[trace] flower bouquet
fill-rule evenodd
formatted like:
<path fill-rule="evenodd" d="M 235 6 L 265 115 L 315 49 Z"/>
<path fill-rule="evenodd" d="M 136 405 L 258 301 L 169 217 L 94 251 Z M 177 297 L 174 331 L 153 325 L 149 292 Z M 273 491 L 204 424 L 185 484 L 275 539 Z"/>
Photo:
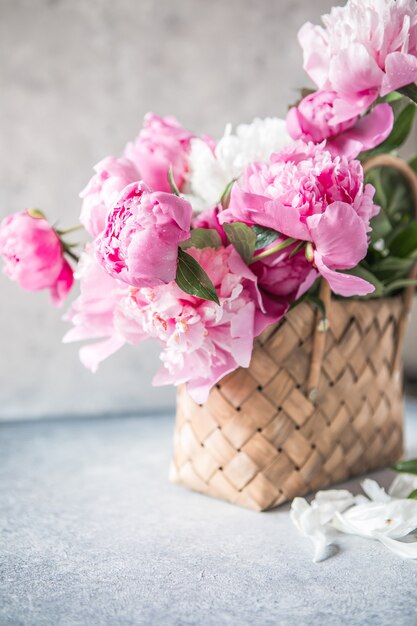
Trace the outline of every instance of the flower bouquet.
<path fill-rule="evenodd" d="M 179 386 L 172 481 L 256 509 L 266 509 L 305 492 L 398 459 L 402 450 L 401 346 L 416 278 L 417 244 L 417 157 L 406 163 L 395 155 L 411 130 L 417 102 L 417 3 L 413 0 L 350 0 L 323 17 L 323 26 L 304 25 L 299 32 L 305 70 L 317 88 L 304 90 L 301 100 L 290 108 L 286 120 L 269 118 L 227 129 L 220 141 L 188 132 L 173 118 L 148 114 L 137 139 L 127 145 L 122 155 L 103 159 L 82 194 L 81 223 L 92 239 L 79 254 L 69 238 L 73 230 L 54 229 L 37 208 L 6 217 L 0 227 L 0 253 L 5 260 L 5 273 L 27 290 L 49 289 L 54 303 L 61 305 L 77 278 L 80 292 L 64 317 L 72 324 L 63 341 L 88 341 L 80 350 L 81 363 L 92 370 L 126 343 L 135 345 L 150 337 L 161 344 L 161 368 L 153 380 L 156 385 L 173 384 Z"/>

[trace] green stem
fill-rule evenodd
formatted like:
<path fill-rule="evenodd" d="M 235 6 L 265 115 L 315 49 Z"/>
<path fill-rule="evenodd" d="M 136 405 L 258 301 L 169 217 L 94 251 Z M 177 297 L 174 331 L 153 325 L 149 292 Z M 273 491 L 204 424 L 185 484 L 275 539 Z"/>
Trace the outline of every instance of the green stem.
<path fill-rule="evenodd" d="M 306 246 L 306 242 L 305 241 L 301 241 L 290 254 L 290 258 L 291 258 L 297 254 Z"/>
<path fill-rule="evenodd" d="M 251 264 L 257 261 L 267 257 L 277 252 L 286 248 L 296 242 L 297 240 L 293 238 L 289 238 L 275 246 L 264 251 L 257 255 L 252 257 Z"/>
<path fill-rule="evenodd" d="M 56 230 L 57 234 L 61 236 L 66 235 L 73 232 L 83 229 L 84 229 L 83 225 L 80 224 L 80 225 L 75 226 L 65 230 Z"/>
<path fill-rule="evenodd" d="M 76 262 L 78 263 L 79 261 L 79 256 L 72 252 L 71 250 L 64 246 L 64 249 L 63 247 L 64 254 L 66 254 Z"/>

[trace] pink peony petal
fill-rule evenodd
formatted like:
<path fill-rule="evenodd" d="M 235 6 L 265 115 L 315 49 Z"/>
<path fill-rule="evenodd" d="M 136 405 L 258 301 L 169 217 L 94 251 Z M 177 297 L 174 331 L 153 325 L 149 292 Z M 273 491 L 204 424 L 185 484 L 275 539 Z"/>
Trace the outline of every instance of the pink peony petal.
<path fill-rule="evenodd" d="M 334 202 L 328 206 L 322 214 L 317 214 L 307 218 L 307 222 L 314 245 L 323 261 L 327 266 L 333 269 L 349 269 L 355 267 L 366 255 L 368 245 L 365 222 L 357 214 L 351 205 L 343 202 Z"/>
<path fill-rule="evenodd" d="M 333 292 L 339 295 L 347 297 L 356 296 L 364 296 L 373 292 L 375 288 L 372 284 L 358 277 L 334 271 L 325 265 L 322 258 L 317 251 L 314 255 L 314 262 L 319 272 L 328 282 Z"/>
<path fill-rule="evenodd" d="M 332 154 L 339 154 L 344 156 L 349 159 L 355 158 L 360 152 L 372 149 L 380 144 L 388 137 L 392 130 L 394 121 L 393 111 L 389 104 L 378 104 L 371 112 L 360 119 L 354 126 L 338 135 L 327 142 L 327 147 Z"/>
<path fill-rule="evenodd" d="M 309 240 L 309 230 L 306 225 L 300 219 L 300 214 L 295 207 L 284 204 L 277 199 L 269 201 L 265 207 L 265 211 L 270 215 L 269 223 L 274 225 L 272 227 L 286 237 L 293 238 L 299 240 Z"/>
<path fill-rule="evenodd" d="M 85 367 L 94 373 L 97 371 L 99 364 L 117 351 L 125 344 L 125 339 L 115 336 L 100 342 L 86 346 L 83 346 L 79 351 L 80 360 Z"/>
<path fill-rule="evenodd" d="M 58 307 L 62 306 L 62 305 L 71 289 L 73 285 L 74 280 L 73 271 L 71 267 L 65 259 L 63 263 L 62 269 L 55 283 L 51 286 L 50 291 L 53 304 Z"/>
<path fill-rule="evenodd" d="M 383 72 L 374 59 L 363 44 L 359 43 L 351 43 L 348 47 L 340 49 L 337 55 L 332 58 L 329 67 L 329 78 L 335 91 L 342 97 L 345 95 L 351 96 L 353 90 L 359 96 L 363 93 L 378 89 L 383 77 Z"/>
<path fill-rule="evenodd" d="M 298 33 L 298 40 L 304 52 L 304 69 L 313 81 L 317 84 L 319 88 L 326 88 L 328 81 L 328 69 L 330 56 L 326 39 L 325 32 L 321 27 L 312 24 L 308 22 L 302 26 Z"/>
<path fill-rule="evenodd" d="M 219 214 L 219 221 L 221 225 L 227 222 L 239 221 L 245 223 L 258 223 L 267 226 L 270 222 L 264 211 L 265 203 L 270 198 L 258 194 L 244 191 L 237 182 L 232 188 L 229 207 L 233 206 L 233 210 L 230 208 L 223 211 Z"/>
<path fill-rule="evenodd" d="M 399 52 L 392 52 L 386 57 L 385 66 L 386 73 L 382 81 L 381 96 L 385 96 L 389 93 L 407 85 L 412 84 L 417 82 L 417 57 L 413 55 Z"/>

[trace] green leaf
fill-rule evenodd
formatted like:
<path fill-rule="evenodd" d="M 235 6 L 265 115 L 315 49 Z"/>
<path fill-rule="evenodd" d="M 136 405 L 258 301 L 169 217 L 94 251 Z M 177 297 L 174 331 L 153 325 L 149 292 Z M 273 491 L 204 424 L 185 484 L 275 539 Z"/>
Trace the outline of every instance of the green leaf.
<path fill-rule="evenodd" d="M 240 222 L 235 222 L 233 223 L 227 223 L 223 224 L 224 230 L 230 242 L 235 248 L 247 265 L 251 262 L 256 243 L 256 234 L 252 230 L 252 229 L 245 224 Z"/>
<path fill-rule="evenodd" d="M 402 473 L 417 474 L 417 459 L 411 459 L 413 460 L 403 461 L 393 465 L 392 468 L 395 471 Z"/>
<path fill-rule="evenodd" d="M 172 166 L 170 166 L 168 170 L 168 180 L 173 194 L 174 194 L 179 197 L 181 196 L 180 192 L 177 186 L 174 178 Z"/>
<path fill-rule="evenodd" d="M 213 301 L 219 305 L 219 300 L 214 286 L 208 275 L 200 265 L 191 255 L 179 248 L 178 251 L 178 262 L 176 278 L 177 285 L 186 293 L 206 300 Z"/>
<path fill-rule="evenodd" d="M 395 236 L 398 229 L 414 220 L 414 211 L 413 200 L 409 185 L 402 174 L 389 167 L 381 167 L 370 170 L 366 176 L 366 182 L 370 183 L 374 186 L 376 190 L 374 202 L 382 208 L 379 214 L 372 219 L 371 224 L 372 229 L 371 236 L 371 241 L 374 245 L 381 238 L 385 240 L 385 247 L 389 248 L 389 243 Z M 373 253 L 378 261 L 378 254 L 374 254 L 373 245 L 366 260 L 372 264 Z"/>
<path fill-rule="evenodd" d="M 402 98 L 402 95 L 397 91 L 395 91 L 390 93 L 383 97 L 378 98 L 377 103 L 378 103 L 389 102 L 387 103 L 393 102 Z"/>
<path fill-rule="evenodd" d="M 254 233 L 255 231 L 256 239 L 255 250 L 259 250 L 264 248 L 277 239 L 281 234 L 270 228 L 265 227 L 257 225 L 250 227 Z"/>
<path fill-rule="evenodd" d="M 414 102 L 417 103 L 417 86 L 414 82 L 410 84 L 405 86 L 397 90 L 399 92 L 407 97 Z"/>
<path fill-rule="evenodd" d="M 410 159 L 408 162 L 409 166 L 413 169 L 416 174 L 417 174 L 417 154 L 410 158 Z"/>
<path fill-rule="evenodd" d="M 388 295 L 394 292 L 405 288 L 409 286 L 417 286 L 417 279 L 409 279 L 405 278 L 400 280 L 396 280 L 390 283 L 386 286 L 384 291 L 385 295 Z"/>
<path fill-rule="evenodd" d="M 389 256 L 372 265 L 372 271 L 375 272 L 378 277 L 388 278 L 394 275 L 400 274 L 406 276 L 409 272 L 413 264 L 414 260 L 409 258 L 400 258 L 392 256 Z"/>
<path fill-rule="evenodd" d="M 416 105 L 403 98 L 390 103 L 390 105 L 394 111 L 394 124 L 391 133 L 387 139 L 374 149 L 361 153 L 361 160 L 383 153 L 390 152 L 399 148 L 404 143 L 411 131 L 416 111 Z"/>
<path fill-rule="evenodd" d="M 191 235 L 189 239 L 180 244 L 181 248 L 184 250 L 192 247 L 200 249 L 206 248 L 208 247 L 216 249 L 220 247 L 222 243 L 221 238 L 217 231 L 214 229 L 194 228 L 196 229 L 191 230 Z"/>
<path fill-rule="evenodd" d="M 417 489 L 413 490 L 408 496 L 407 499 L 413 499 L 417 500 Z"/>
<path fill-rule="evenodd" d="M 389 246 L 391 254 L 396 257 L 405 258 L 409 256 L 417 250 L 417 221 L 415 221 L 402 227 L 391 241 Z"/>

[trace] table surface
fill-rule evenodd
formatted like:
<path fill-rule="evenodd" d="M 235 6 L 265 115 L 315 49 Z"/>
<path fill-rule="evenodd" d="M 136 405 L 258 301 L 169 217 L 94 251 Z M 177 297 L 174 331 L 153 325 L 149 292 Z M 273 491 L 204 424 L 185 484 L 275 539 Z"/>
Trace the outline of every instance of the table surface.
<path fill-rule="evenodd" d="M 300 536 L 290 522 L 287 505 L 269 513 L 255 513 L 170 485 L 167 480 L 173 423 L 173 418 L 157 416 L 50 421 L 3 424 L 0 428 L 0 626 L 103 626 L 178 625 L 225 626 L 342 625 L 415 626 L 417 622 L 417 562 L 402 560 L 376 542 L 342 535 L 337 553 L 325 562 L 313 564 L 311 542 Z M 409 454 L 417 454 L 417 405 L 407 404 L 407 439 Z M 390 471 L 374 474 L 384 486 L 393 479 Z M 344 484 L 359 493 L 359 481 Z"/>

